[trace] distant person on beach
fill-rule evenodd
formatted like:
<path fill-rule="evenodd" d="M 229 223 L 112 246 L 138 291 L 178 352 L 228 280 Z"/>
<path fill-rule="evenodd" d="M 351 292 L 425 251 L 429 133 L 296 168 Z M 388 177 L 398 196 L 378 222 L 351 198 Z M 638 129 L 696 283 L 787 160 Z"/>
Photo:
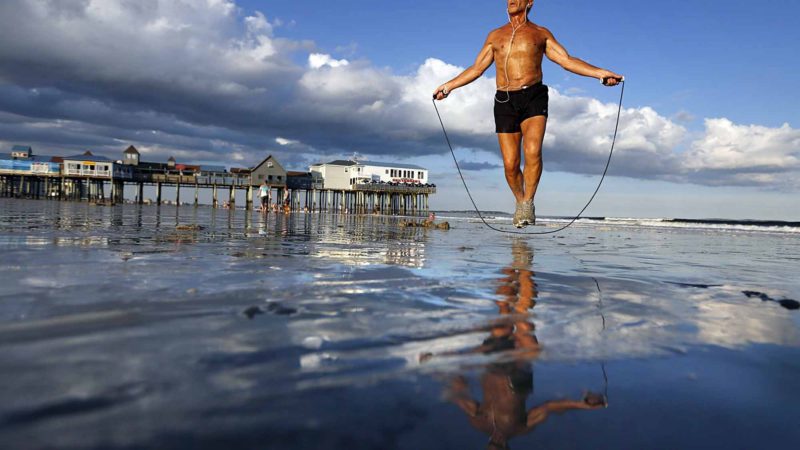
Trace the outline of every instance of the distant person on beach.
<path fill-rule="evenodd" d="M 512 223 L 519 229 L 536 221 L 534 199 L 543 169 L 541 151 L 546 128 L 548 113 L 548 87 L 542 84 L 543 75 L 541 64 L 544 56 L 569 71 L 582 76 L 598 78 L 607 86 L 614 86 L 620 83 L 624 77 L 613 72 L 596 67 L 568 54 L 548 29 L 528 21 L 528 16 L 535 0 L 507 0 L 507 10 L 510 23 L 490 32 L 474 64 L 455 78 L 435 89 L 434 94 L 435 100 L 443 100 L 453 91 L 478 79 L 495 61 L 497 70 L 494 112 L 498 139 L 503 159 L 506 179 L 516 201 L 516 208 Z M 525 170 L 520 172 L 521 157 L 520 153 L 521 145 L 524 150 Z"/>
<path fill-rule="evenodd" d="M 435 213 L 431 212 L 430 212 L 427 219 L 425 220 L 423 224 L 427 227 L 427 226 L 431 226 L 435 225 L 435 222 L 436 218 Z"/>
<path fill-rule="evenodd" d="M 260 208 L 261 212 L 268 212 L 269 200 L 269 188 L 264 181 L 259 188 L 259 192 L 261 204 Z"/>

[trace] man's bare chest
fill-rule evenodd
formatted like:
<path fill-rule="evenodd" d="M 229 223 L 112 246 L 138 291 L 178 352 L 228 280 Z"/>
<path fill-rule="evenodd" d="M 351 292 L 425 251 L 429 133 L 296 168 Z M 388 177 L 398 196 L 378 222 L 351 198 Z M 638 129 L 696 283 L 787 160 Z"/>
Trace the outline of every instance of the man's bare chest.
<path fill-rule="evenodd" d="M 512 43 L 512 32 L 499 34 L 493 41 L 493 47 L 495 52 L 495 56 L 505 56 L 511 47 L 512 54 L 517 55 L 534 56 L 543 54 L 546 47 L 546 38 L 544 34 L 535 30 L 518 30 L 513 37 L 513 46 Z"/>

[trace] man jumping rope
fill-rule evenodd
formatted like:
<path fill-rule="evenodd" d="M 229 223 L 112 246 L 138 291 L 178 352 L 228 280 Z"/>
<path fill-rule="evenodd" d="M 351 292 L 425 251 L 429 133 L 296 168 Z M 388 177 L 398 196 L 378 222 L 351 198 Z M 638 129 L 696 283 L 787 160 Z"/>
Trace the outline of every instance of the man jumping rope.
<path fill-rule="evenodd" d="M 508 24 L 490 32 L 483 47 L 474 64 L 452 80 L 438 87 L 433 94 L 436 100 L 447 98 L 451 92 L 478 79 L 497 60 L 497 90 L 494 109 L 497 134 L 503 158 L 506 179 L 516 199 L 516 209 L 512 223 L 518 228 L 535 224 L 535 212 L 534 199 L 543 169 L 541 152 L 548 114 L 548 87 L 541 83 L 543 77 L 541 64 L 544 56 L 569 71 L 582 76 L 598 78 L 605 86 L 615 86 L 623 80 L 623 76 L 594 66 L 570 55 L 556 40 L 549 30 L 528 21 L 528 15 L 535 0 L 507 0 Z M 525 170 L 520 170 L 521 157 L 520 148 L 524 148 Z"/>

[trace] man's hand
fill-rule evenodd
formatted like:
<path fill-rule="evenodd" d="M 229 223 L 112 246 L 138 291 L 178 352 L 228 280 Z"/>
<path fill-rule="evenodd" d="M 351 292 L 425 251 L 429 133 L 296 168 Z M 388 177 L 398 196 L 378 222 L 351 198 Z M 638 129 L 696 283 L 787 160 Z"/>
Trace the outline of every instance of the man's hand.
<path fill-rule="evenodd" d="M 433 93 L 433 98 L 440 101 L 448 97 L 450 93 L 448 86 L 447 87 L 447 84 L 439 86 Z"/>
<path fill-rule="evenodd" d="M 607 70 L 601 70 L 598 77 L 605 86 L 613 87 L 619 84 L 624 80 L 623 76 Z"/>
<path fill-rule="evenodd" d="M 584 396 L 583 402 L 582 409 L 597 409 L 604 408 L 608 406 L 607 399 L 602 395 L 597 393 L 589 392 Z"/>

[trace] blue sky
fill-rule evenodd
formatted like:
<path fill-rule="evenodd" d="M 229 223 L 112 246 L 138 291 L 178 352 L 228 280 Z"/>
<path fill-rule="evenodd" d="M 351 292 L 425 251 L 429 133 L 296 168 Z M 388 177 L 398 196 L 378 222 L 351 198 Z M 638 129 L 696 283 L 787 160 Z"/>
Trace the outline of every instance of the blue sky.
<path fill-rule="evenodd" d="M 684 111 L 700 117 L 727 117 L 736 122 L 778 126 L 785 122 L 798 128 L 797 106 L 800 101 L 800 91 L 797 87 L 800 60 L 796 56 L 800 34 L 796 19 L 800 13 L 800 2 L 785 0 L 750 1 L 732 0 L 689 0 L 662 2 L 620 0 L 602 8 L 602 2 L 586 0 L 538 0 L 530 19 L 549 28 L 571 53 L 597 65 L 617 68 L 629 77 L 628 103 L 652 106 L 669 115 Z M 281 34 L 298 39 L 313 39 L 325 51 L 338 56 L 367 58 L 378 66 L 388 66 L 399 72 L 414 70 L 427 58 L 432 56 L 463 67 L 472 63 L 488 31 L 504 22 L 505 12 L 503 0 L 462 1 L 442 4 L 419 0 L 380 2 L 362 0 L 314 1 L 251 1 L 241 2 L 247 9 L 267 11 L 273 16 L 294 24 L 283 29 Z M 597 89 L 593 80 L 581 80 L 548 63 L 545 75 L 548 83 L 591 90 L 593 96 L 610 101 L 615 100 L 615 93 Z M 347 54 L 343 48 L 352 46 L 356 46 L 354 54 Z"/>
<path fill-rule="evenodd" d="M 726 117 L 737 123 L 800 127 L 798 120 L 800 58 L 795 58 L 800 32 L 795 20 L 800 14 L 800 3 L 786 0 L 752 1 L 689 0 L 665 2 L 620 0 L 607 7 L 590 0 L 553 1 L 537 0 L 530 20 L 549 28 L 571 53 L 594 64 L 624 73 L 628 78 L 626 105 L 649 105 L 668 117 L 684 113 L 696 118 L 685 125 L 691 130 L 702 131 L 704 117 Z M 472 63 L 488 31 L 504 22 L 504 1 L 467 1 L 436 5 L 428 1 L 375 2 L 360 0 L 342 0 L 333 2 L 243 1 L 246 8 L 266 10 L 292 24 L 286 28 L 286 36 L 315 40 L 325 51 L 340 57 L 368 59 L 378 66 L 388 66 L 399 72 L 412 71 L 430 56 L 464 67 Z M 783 210 L 782 206 L 800 207 L 793 194 L 736 188 L 709 188 L 618 179 L 608 182 L 615 190 L 613 200 L 600 198 L 591 212 L 598 214 L 646 216 L 689 215 L 696 217 L 763 217 L 800 218 L 800 214 Z M 582 90 L 603 101 L 616 101 L 616 92 L 599 88 L 596 82 L 570 74 L 546 61 L 545 83 Z M 574 208 L 583 201 L 595 180 L 567 174 L 552 175 L 550 182 Z M 701 192 L 706 199 L 686 202 Z"/>
<path fill-rule="evenodd" d="M 428 166 L 441 191 L 431 203 L 438 209 L 468 208 L 427 99 L 432 89 L 471 63 L 489 30 L 505 23 L 504 0 L 435 3 L 416 0 L 385 2 L 366 1 L 144 0 L 135 3 L 118 0 L 9 0 L 0 5 L 0 152 L 15 143 L 29 143 L 47 154 L 73 153 L 85 149 L 115 157 L 130 143 L 138 146 L 147 159 L 164 160 L 172 154 L 179 160 L 249 166 L 271 152 L 293 170 L 323 159 L 358 153 L 370 159 L 412 162 Z M 588 214 L 597 216 L 762 218 L 800 220 L 800 139 L 797 43 L 800 39 L 796 24 L 800 3 L 783 0 L 757 2 L 731 1 L 615 2 L 538 0 L 531 20 L 548 27 L 573 55 L 628 76 L 620 146 L 609 179 Z M 618 92 L 545 63 L 545 82 L 551 86 L 552 114 L 545 147 L 545 171 L 536 207 L 541 214 L 568 215 L 579 210 L 593 189 L 602 168 Z M 467 173 L 483 208 L 509 210 L 514 206 L 504 182 L 490 118 L 494 68 L 485 79 L 454 95 L 441 106 L 462 160 L 483 164 L 490 169 Z"/>

